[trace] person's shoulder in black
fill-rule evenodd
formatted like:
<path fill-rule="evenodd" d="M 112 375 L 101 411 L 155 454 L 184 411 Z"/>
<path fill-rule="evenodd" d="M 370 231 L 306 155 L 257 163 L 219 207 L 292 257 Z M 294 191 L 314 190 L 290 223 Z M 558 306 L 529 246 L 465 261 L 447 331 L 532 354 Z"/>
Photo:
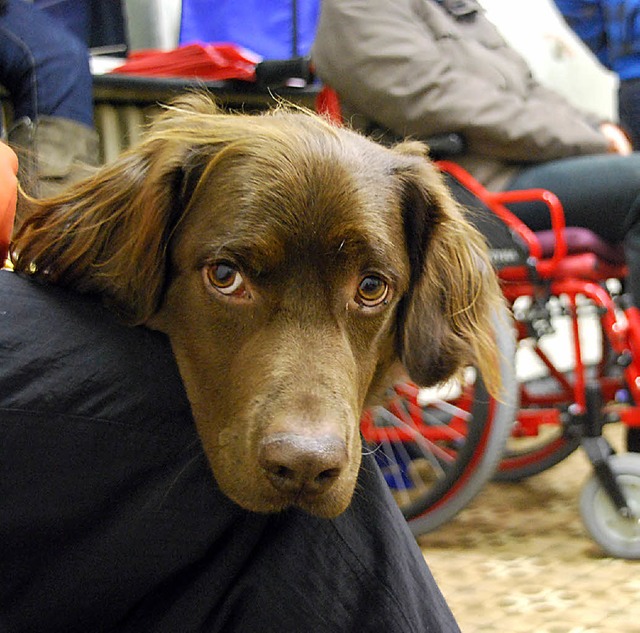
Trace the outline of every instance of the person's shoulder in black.
<path fill-rule="evenodd" d="M 459 630 L 371 456 L 365 454 L 355 497 L 347 511 L 332 521 L 293 511 L 264 516 L 244 511 L 219 492 L 203 453 L 168 339 L 143 327 L 123 327 L 96 299 L 39 284 L 15 273 L 0 271 L 0 630 L 15 633 L 174 632 L 274 633 L 283 631 L 416 633 L 426 631 L 453 633 Z"/>

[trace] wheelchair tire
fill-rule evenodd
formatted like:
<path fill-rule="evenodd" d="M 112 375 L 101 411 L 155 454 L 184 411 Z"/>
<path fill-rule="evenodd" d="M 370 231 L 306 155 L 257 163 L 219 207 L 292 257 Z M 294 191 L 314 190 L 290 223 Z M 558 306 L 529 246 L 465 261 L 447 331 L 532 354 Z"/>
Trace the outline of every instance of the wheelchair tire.
<path fill-rule="evenodd" d="M 598 478 L 594 475 L 588 480 L 582 491 L 580 501 L 580 511 L 585 526 L 590 535 L 608 555 L 618 558 L 629 559 L 640 559 L 640 455 L 627 453 L 610 457 L 609 464 L 618 483 L 621 487 L 633 516 L 625 517 L 619 512 L 608 496 Z"/>
<path fill-rule="evenodd" d="M 512 437 L 507 440 L 504 453 L 493 479 L 500 482 L 518 482 L 545 471 L 561 462 L 574 452 L 580 445 L 580 436 L 563 427 L 557 427 L 534 443 L 530 443 L 523 446 L 520 438 Z"/>
<path fill-rule="evenodd" d="M 470 502 L 493 475 L 502 455 L 506 441 L 511 432 L 516 405 L 517 387 L 513 365 L 515 353 L 515 336 L 496 315 L 496 342 L 501 358 L 500 370 L 504 396 L 500 402 L 490 397 L 480 375 L 473 367 L 467 370 L 465 384 L 457 384 L 457 394 L 430 398 L 427 403 L 416 397 L 417 387 L 409 385 L 397 385 L 387 404 L 370 411 L 362 427 L 365 443 L 373 452 L 400 508 L 415 536 L 434 530 L 451 519 Z"/>

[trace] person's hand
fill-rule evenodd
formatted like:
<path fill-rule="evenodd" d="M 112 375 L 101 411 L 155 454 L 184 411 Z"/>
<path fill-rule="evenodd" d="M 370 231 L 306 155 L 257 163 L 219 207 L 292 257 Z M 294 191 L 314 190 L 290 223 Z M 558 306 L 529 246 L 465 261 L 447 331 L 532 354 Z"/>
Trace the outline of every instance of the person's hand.
<path fill-rule="evenodd" d="M 18 168 L 18 160 L 15 153 L 4 143 L 0 142 L 0 267 L 1 269 L 7 254 L 15 214 L 17 191 L 17 182 L 16 175 Z"/>
<path fill-rule="evenodd" d="M 609 144 L 609 153 L 614 153 L 622 155 L 629 155 L 633 150 L 632 146 L 625 132 L 618 126 L 612 123 L 604 123 L 600 125 L 600 131 L 606 138 Z"/>

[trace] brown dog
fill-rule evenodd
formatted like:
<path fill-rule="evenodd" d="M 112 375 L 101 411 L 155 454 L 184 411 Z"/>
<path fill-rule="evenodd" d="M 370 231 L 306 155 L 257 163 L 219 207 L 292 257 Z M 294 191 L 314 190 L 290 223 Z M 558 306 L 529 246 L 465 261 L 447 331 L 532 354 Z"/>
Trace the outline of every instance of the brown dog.
<path fill-rule="evenodd" d="M 187 97 L 165 111 L 140 144 L 93 177 L 55 199 L 29 202 L 32 208 L 13 243 L 15 269 L 84 292 L 97 293 L 128 322 L 161 330 L 169 336 L 191 404 L 200 436 L 221 489 L 241 506 L 257 512 L 274 512 L 293 505 L 320 516 L 333 517 L 350 503 L 360 462 L 359 420 L 364 406 L 381 385 L 388 370 L 399 358 L 414 381 L 426 386 L 446 379 L 468 362 L 476 362 L 494 389 L 496 360 L 489 317 L 501 297 L 480 235 L 466 222 L 419 143 L 409 142 L 390 150 L 306 112 L 281 110 L 262 116 L 224 115 L 203 95 Z"/>

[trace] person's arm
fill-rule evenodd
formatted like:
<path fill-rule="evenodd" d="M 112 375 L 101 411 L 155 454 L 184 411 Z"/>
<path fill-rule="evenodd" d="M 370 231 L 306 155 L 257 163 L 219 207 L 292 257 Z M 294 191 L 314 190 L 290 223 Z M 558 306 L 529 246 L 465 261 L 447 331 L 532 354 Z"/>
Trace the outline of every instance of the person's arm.
<path fill-rule="evenodd" d="M 555 4 L 569 26 L 584 43 L 597 57 L 604 66 L 610 67 L 606 32 L 601 0 L 555 0 Z"/>
<path fill-rule="evenodd" d="M 447 37 L 446 29 L 436 35 L 428 28 L 428 14 L 438 10 L 425 3 L 421 9 L 410 0 L 324 0 L 313 56 L 320 77 L 332 86 L 351 108 L 399 134 L 424 137 L 447 132 L 459 132 L 465 137 L 470 150 L 508 161 L 546 160 L 565 156 L 607 151 L 608 142 L 599 131 L 595 120 L 576 109 L 560 96 L 542 87 L 533 80 L 524 61 L 495 33 L 499 50 L 477 46 L 483 59 L 466 58 L 455 33 Z M 503 67 L 523 79 L 517 90 L 507 90 L 509 80 L 497 69 L 489 67 L 496 56 Z"/>

